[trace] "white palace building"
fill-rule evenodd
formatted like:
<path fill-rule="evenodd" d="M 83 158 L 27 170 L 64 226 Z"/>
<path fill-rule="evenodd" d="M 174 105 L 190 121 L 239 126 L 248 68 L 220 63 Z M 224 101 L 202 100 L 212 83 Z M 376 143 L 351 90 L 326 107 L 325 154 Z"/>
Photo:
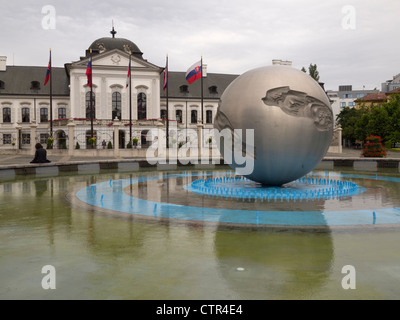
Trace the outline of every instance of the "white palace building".
<path fill-rule="evenodd" d="M 8 66 L 6 57 L 0 57 L 0 152 L 11 149 L 32 151 L 36 143 L 46 144 L 52 127 L 54 142 L 54 149 L 76 149 L 77 145 L 83 150 L 91 147 L 88 141 L 91 136 L 90 103 L 90 88 L 87 84 L 86 71 L 92 49 L 94 118 L 93 126 L 97 149 L 102 149 L 104 142 L 120 149 L 126 148 L 130 137 L 130 117 L 132 121 L 132 137 L 138 141 L 137 149 L 146 149 L 150 143 L 148 133 L 150 129 L 166 127 L 166 119 L 170 119 L 170 124 L 181 129 L 213 128 L 213 123 L 217 110 L 220 96 L 237 75 L 207 73 L 206 66 L 203 66 L 203 108 L 201 108 L 201 81 L 197 81 L 190 85 L 186 81 L 184 72 L 169 72 L 169 113 L 167 117 L 166 94 L 163 90 L 163 75 L 164 67 L 157 66 L 145 60 L 138 46 L 129 40 L 115 37 L 116 32 L 112 30 L 112 37 L 101 38 L 93 42 L 87 50 L 85 56 L 74 62 L 65 64 L 64 68 L 52 67 L 52 121 L 50 121 L 50 85 L 43 86 L 48 67 Z M 126 83 L 130 52 L 132 53 L 131 114 L 129 94 L 130 89 L 126 87 Z M 174 143 L 179 143 L 179 137 L 171 138 Z"/>

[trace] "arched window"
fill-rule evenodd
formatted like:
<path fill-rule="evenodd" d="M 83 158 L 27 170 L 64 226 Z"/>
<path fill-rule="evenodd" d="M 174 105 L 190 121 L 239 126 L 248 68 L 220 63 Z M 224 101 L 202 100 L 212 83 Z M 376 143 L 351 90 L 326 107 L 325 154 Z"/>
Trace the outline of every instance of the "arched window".
<path fill-rule="evenodd" d="M 138 96 L 138 116 L 138 120 L 143 120 L 147 119 L 147 97 L 145 93 L 140 93 Z"/>
<path fill-rule="evenodd" d="M 22 122 L 25 123 L 29 123 L 30 121 L 30 109 L 28 108 L 22 108 Z"/>
<path fill-rule="evenodd" d="M 212 124 L 213 122 L 213 114 L 212 110 L 207 110 L 206 113 L 206 123 L 208 124 Z"/>
<path fill-rule="evenodd" d="M 3 108 L 3 123 L 11 123 L 11 108 L 10 108 L 6 107 L 8 108 Z"/>
<path fill-rule="evenodd" d="M 41 108 L 40 111 L 40 121 L 41 123 L 46 122 L 50 121 L 49 120 L 48 115 L 48 109 L 46 108 Z"/>
<path fill-rule="evenodd" d="M 198 120 L 198 114 L 197 110 L 192 110 L 191 113 L 191 123 L 193 124 L 197 124 Z"/>
<path fill-rule="evenodd" d="M 93 105 L 93 115 L 92 117 L 91 110 L 91 106 L 90 102 L 91 92 L 87 92 L 86 97 L 86 118 L 89 119 L 95 119 L 96 117 L 96 109 L 95 94 L 93 93 L 92 103 Z"/>
<path fill-rule="evenodd" d="M 122 120 L 122 116 L 121 109 L 122 111 L 121 94 L 118 92 L 114 92 L 112 95 L 112 119 L 113 121 L 116 117 L 117 118 L 120 120 Z"/>

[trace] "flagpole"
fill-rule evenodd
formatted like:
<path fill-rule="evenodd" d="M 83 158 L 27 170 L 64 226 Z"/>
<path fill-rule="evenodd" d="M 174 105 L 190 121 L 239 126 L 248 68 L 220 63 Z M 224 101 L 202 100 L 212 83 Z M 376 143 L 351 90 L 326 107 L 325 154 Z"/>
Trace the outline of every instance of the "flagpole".
<path fill-rule="evenodd" d="M 129 106 L 130 122 L 130 145 L 131 147 L 133 143 L 132 134 L 132 85 L 132 81 L 131 62 L 131 57 L 132 53 L 130 50 L 129 63 L 129 69 L 130 67 L 129 74 Z"/>
<path fill-rule="evenodd" d="M 52 56 L 51 47 L 50 50 L 50 137 L 53 138 L 53 115 L 52 98 Z"/>
<path fill-rule="evenodd" d="M 202 124 L 204 124 L 204 103 L 203 86 L 203 57 L 201 57 L 201 114 Z"/>
<path fill-rule="evenodd" d="M 168 67 L 169 69 L 168 62 L 168 55 L 167 53 L 166 62 L 166 71 L 165 69 L 166 75 L 165 73 L 166 80 L 165 78 L 166 84 L 166 100 L 167 116 L 167 120 L 166 129 L 167 127 L 166 138 L 167 148 L 169 148 L 169 85 L 168 81 L 169 73 Z"/>
<path fill-rule="evenodd" d="M 93 108 L 93 83 L 92 79 L 93 70 L 92 51 L 92 49 L 90 49 L 90 60 L 91 64 L 90 75 L 90 89 L 91 87 L 90 96 L 90 108 L 91 126 L 91 137 L 93 140 L 94 136 L 94 128 L 93 123 L 94 119 Z"/>

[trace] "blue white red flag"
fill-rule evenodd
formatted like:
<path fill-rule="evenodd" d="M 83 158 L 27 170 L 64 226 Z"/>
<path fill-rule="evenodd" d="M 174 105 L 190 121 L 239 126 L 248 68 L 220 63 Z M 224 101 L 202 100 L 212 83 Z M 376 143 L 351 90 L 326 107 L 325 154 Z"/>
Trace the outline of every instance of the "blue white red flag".
<path fill-rule="evenodd" d="M 86 73 L 88 82 L 87 83 L 88 86 L 91 87 L 92 87 L 92 58 L 90 57 L 87 67 Z"/>
<path fill-rule="evenodd" d="M 191 84 L 202 77 L 202 61 L 199 61 L 192 65 L 188 70 L 186 74 L 186 79 L 189 84 Z"/>
<path fill-rule="evenodd" d="M 165 66 L 164 75 L 163 90 L 164 92 L 167 89 L 168 85 L 168 79 L 169 75 L 168 66 L 168 60 L 167 58 L 166 68 Z"/>
<path fill-rule="evenodd" d="M 126 88 L 128 88 L 130 83 L 131 69 L 131 61 L 130 59 L 129 64 L 127 77 L 126 84 Z"/>
<path fill-rule="evenodd" d="M 47 71 L 45 80 L 44 85 L 44 86 L 47 85 L 48 81 L 49 82 L 51 70 L 51 50 L 50 53 L 50 58 Z"/>

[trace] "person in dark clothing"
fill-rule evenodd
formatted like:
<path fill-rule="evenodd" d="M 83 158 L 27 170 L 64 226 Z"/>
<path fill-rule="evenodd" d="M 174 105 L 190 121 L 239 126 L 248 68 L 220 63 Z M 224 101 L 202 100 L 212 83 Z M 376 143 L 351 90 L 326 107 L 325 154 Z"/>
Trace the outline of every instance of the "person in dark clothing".
<path fill-rule="evenodd" d="M 35 147 L 36 149 L 35 156 L 31 163 L 49 163 L 52 162 L 47 159 L 47 153 L 46 151 L 40 143 L 37 143 Z"/>

